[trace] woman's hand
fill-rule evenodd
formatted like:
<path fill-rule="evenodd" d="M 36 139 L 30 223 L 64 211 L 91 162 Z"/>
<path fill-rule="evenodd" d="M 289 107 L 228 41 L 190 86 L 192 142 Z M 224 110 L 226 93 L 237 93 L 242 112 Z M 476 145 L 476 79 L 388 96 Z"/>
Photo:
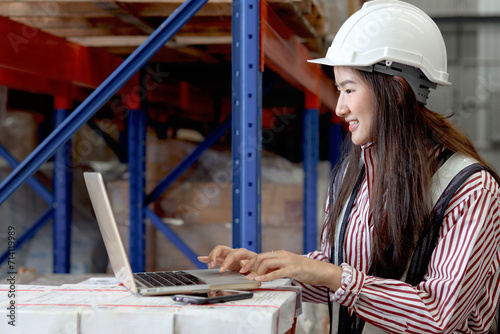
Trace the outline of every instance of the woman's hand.
<path fill-rule="evenodd" d="M 340 287 L 342 270 L 341 268 L 330 263 L 312 259 L 299 255 L 285 251 L 276 251 L 257 254 L 248 250 L 243 248 L 235 249 L 225 246 L 218 245 L 214 248 L 208 256 L 201 256 L 197 258 L 201 261 L 208 264 L 208 268 L 211 269 L 217 265 L 221 265 L 219 271 L 231 270 L 238 271 L 243 274 L 248 274 L 247 278 L 259 281 L 268 281 L 280 278 L 288 277 L 307 284 L 314 285 L 322 285 L 327 287 L 334 291 Z"/>
<path fill-rule="evenodd" d="M 340 287 L 342 269 L 339 267 L 326 262 L 316 260 L 285 251 L 275 251 L 260 254 L 255 256 L 244 264 L 239 272 L 245 273 L 250 272 L 247 278 L 262 281 L 268 281 L 285 277 L 289 277 L 306 284 L 327 286 L 334 291 Z"/>
<path fill-rule="evenodd" d="M 222 272 L 228 270 L 240 271 L 241 267 L 245 265 L 248 261 L 254 258 L 257 254 L 246 249 L 242 248 L 238 249 L 234 249 L 226 246 L 218 245 L 212 250 L 208 256 L 199 256 L 198 259 L 200 261 L 208 264 L 208 268 L 211 269 L 217 265 L 221 265 L 219 271 Z"/>

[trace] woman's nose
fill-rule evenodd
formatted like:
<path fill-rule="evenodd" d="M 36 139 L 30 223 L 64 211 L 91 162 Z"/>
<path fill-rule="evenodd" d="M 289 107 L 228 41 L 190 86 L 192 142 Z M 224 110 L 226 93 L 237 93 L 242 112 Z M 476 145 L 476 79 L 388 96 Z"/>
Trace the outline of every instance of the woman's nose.
<path fill-rule="evenodd" d="M 342 96 L 339 96 L 335 112 L 338 117 L 344 117 L 348 112 L 348 108 L 346 104 L 344 102 L 344 98 L 343 100 Z"/>

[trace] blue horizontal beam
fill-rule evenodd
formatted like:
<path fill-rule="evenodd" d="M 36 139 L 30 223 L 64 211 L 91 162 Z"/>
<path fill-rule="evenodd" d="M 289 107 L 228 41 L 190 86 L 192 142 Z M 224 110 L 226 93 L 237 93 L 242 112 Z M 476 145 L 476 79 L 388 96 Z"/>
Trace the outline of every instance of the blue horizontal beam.
<path fill-rule="evenodd" d="M 23 244 L 29 240 L 35 235 L 38 230 L 44 226 L 46 222 L 53 218 L 53 208 L 51 207 L 46 210 L 34 224 L 25 232 L 18 238 L 16 238 L 16 242 L 15 249 L 19 249 Z M 9 254 L 9 249 L 0 256 L 0 266 L 8 258 Z"/>
<path fill-rule="evenodd" d="M 155 201 L 168 187 L 172 183 L 186 170 L 200 157 L 203 152 L 214 144 L 222 135 L 228 131 L 231 125 L 231 116 L 229 116 L 199 144 L 198 144 L 196 148 L 177 165 L 156 187 L 151 193 L 146 196 L 145 201 L 146 206 Z"/>
<path fill-rule="evenodd" d="M 206 269 L 206 264 L 202 263 L 197 259 L 197 255 L 180 239 L 178 235 L 167 226 L 153 211 L 146 207 L 145 210 L 146 218 L 150 220 L 157 230 L 161 232 L 194 264 L 200 269 Z"/>
<path fill-rule="evenodd" d="M 157 51 L 162 48 L 171 37 L 205 4 L 208 0 L 191 0 L 183 3 L 158 27 L 152 35 L 127 58 L 93 93 L 20 164 L 0 185 L 0 205 L 23 183 L 33 175 L 37 169 L 54 154 L 56 150 L 60 147 L 110 99 Z"/>
<path fill-rule="evenodd" d="M 53 201 L 53 197 L 50 191 L 39 181 L 34 177 L 32 177 L 27 180 L 27 182 L 32 188 L 47 204 L 52 205 Z M 0 144 L 0 155 L 4 158 L 11 168 L 15 169 L 20 163 L 7 151 L 7 149 Z"/>

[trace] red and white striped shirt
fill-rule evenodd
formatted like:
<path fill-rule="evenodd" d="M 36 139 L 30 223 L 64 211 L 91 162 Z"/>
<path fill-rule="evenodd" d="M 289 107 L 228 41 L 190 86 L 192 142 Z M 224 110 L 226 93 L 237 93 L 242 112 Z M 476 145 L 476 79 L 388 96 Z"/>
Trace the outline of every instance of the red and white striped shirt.
<path fill-rule="evenodd" d="M 487 333 L 494 316 L 498 303 L 500 272 L 500 187 L 493 177 L 485 171 L 474 173 L 455 193 L 445 213 L 438 241 L 423 281 L 416 286 L 394 279 L 385 279 L 367 275 L 370 265 L 373 229 L 369 208 L 369 189 L 372 185 L 375 166 L 371 147 L 364 147 L 363 154 L 366 170 L 366 175 L 352 209 L 345 237 L 342 285 L 338 291 L 330 292 L 329 299 L 348 307 L 369 323 L 389 333 Z M 327 290 L 321 286 L 311 286 L 298 282 L 303 288 L 304 301 L 327 303 Z M 311 252 L 305 256 L 314 259 L 329 262 L 331 245 L 324 235 L 320 251 Z"/>

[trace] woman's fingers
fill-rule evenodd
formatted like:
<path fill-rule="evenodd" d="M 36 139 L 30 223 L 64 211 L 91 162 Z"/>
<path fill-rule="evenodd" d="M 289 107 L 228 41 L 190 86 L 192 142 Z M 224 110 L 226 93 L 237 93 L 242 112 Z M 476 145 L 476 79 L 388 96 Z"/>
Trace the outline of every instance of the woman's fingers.
<path fill-rule="evenodd" d="M 283 260 L 285 262 L 289 253 L 285 251 L 274 251 L 270 252 L 263 253 L 258 255 L 253 264 L 253 271 L 259 274 L 265 274 L 268 270 L 273 268 L 274 265 L 276 269 L 279 266 L 284 266 Z"/>
<path fill-rule="evenodd" d="M 284 252 L 278 252 L 268 252 L 260 254 L 245 263 L 242 267 L 240 271 L 241 273 L 252 272 L 246 277 L 253 278 L 261 275 L 284 266 Z"/>
<path fill-rule="evenodd" d="M 260 254 L 258 255 L 257 255 L 251 259 L 239 262 L 241 266 L 240 273 L 247 273 L 251 271 L 253 269 L 255 261 L 261 254 Z"/>
<path fill-rule="evenodd" d="M 246 264 L 241 270 L 252 271 L 247 277 L 248 278 L 260 281 L 267 281 L 285 277 L 298 278 L 295 276 L 301 276 L 301 261 L 303 257 L 286 251 L 275 251 L 260 254 Z"/>
<path fill-rule="evenodd" d="M 200 262 L 207 263 L 209 262 L 209 257 L 207 256 L 198 256 L 197 258 Z"/>
<path fill-rule="evenodd" d="M 241 270 L 241 265 L 242 261 L 246 261 L 250 260 L 256 256 L 257 254 L 241 247 L 240 249 L 236 249 L 231 251 L 225 258 L 221 265 L 220 270 L 222 272 L 226 270 L 237 270 L 235 271 Z"/>
<path fill-rule="evenodd" d="M 232 249 L 228 247 L 216 247 L 208 257 L 201 257 L 200 261 L 212 261 L 209 259 L 216 258 L 221 267 L 220 272 L 229 269 L 234 270 L 238 270 L 243 274 L 247 274 L 247 278 L 259 281 L 268 281 L 280 278 L 291 278 L 312 285 L 322 285 L 334 290 L 339 289 L 342 270 L 339 266 L 332 265 L 331 263 L 315 260 L 299 255 L 285 251 L 277 251 L 258 254 L 244 249 Z"/>
<path fill-rule="evenodd" d="M 213 268 L 218 264 L 224 263 L 223 262 L 226 257 L 226 255 L 232 251 L 232 248 L 226 247 L 228 246 L 218 245 L 212 250 L 208 256 L 199 256 L 198 259 L 200 261 L 208 264 L 208 268 L 211 269 Z"/>
<path fill-rule="evenodd" d="M 198 260 L 201 262 L 209 264 L 208 265 L 208 269 L 210 269 L 214 268 L 217 264 L 221 264 L 223 262 L 223 258 L 217 257 L 213 262 L 209 256 L 198 256 Z"/>
<path fill-rule="evenodd" d="M 264 253 L 260 255 L 253 261 L 254 265 L 252 271 L 247 278 L 259 281 L 267 281 L 282 278 L 291 278 L 304 283 L 312 285 L 323 285 L 335 290 L 339 288 L 342 271 L 341 267 L 333 265 L 331 263 L 310 259 L 309 258 L 285 251 L 277 251 L 270 253 Z"/>
<path fill-rule="evenodd" d="M 247 261 L 245 263 L 242 267 L 240 271 L 240 273 L 246 273 L 251 271 L 255 271 L 255 269 L 259 267 L 262 262 L 263 261 L 272 257 L 275 257 L 274 252 L 267 252 L 263 253 L 257 254 Z M 278 253 L 277 251 L 276 254 Z"/>
<path fill-rule="evenodd" d="M 330 277 L 336 277 L 340 275 L 338 272 L 331 272 L 334 266 L 328 263 L 309 259 L 299 255 L 285 251 L 277 251 L 258 254 L 243 248 L 235 249 L 225 246 L 216 246 L 208 256 L 199 256 L 201 262 L 208 263 L 208 268 L 213 269 L 216 265 L 220 265 L 219 271 L 233 270 L 238 271 L 243 274 L 247 274 L 247 278 L 259 281 L 268 281 L 286 277 L 295 279 L 302 282 L 315 285 L 327 283 L 330 281 Z"/>
<path fill-rule="evenodd" d="M 216 265 L 220 265 L 219 271 L 222 272 L 226 270 L 240 270 L 242 265 L 243 261 L 247 261 L 251 259 L 256 256 L 256 253 L 247 250 L 242 248 L 238 249 L 233 249 L 229 247 L 225 246 L 219 245 L 212 250 L 208 256 L 199 256 L 198 258 L 200 261 L 208 264 L 208 268 L 211 269 L 215 267 Z"/>
<path fill-rule="evenodd" d="M 290 276 L 286 274 L 284 270 L 280 269 L 279 270 L 275 270 L 263 275 L 255 276 L 251 279 L 258 281 L 264 282 Z"/>

